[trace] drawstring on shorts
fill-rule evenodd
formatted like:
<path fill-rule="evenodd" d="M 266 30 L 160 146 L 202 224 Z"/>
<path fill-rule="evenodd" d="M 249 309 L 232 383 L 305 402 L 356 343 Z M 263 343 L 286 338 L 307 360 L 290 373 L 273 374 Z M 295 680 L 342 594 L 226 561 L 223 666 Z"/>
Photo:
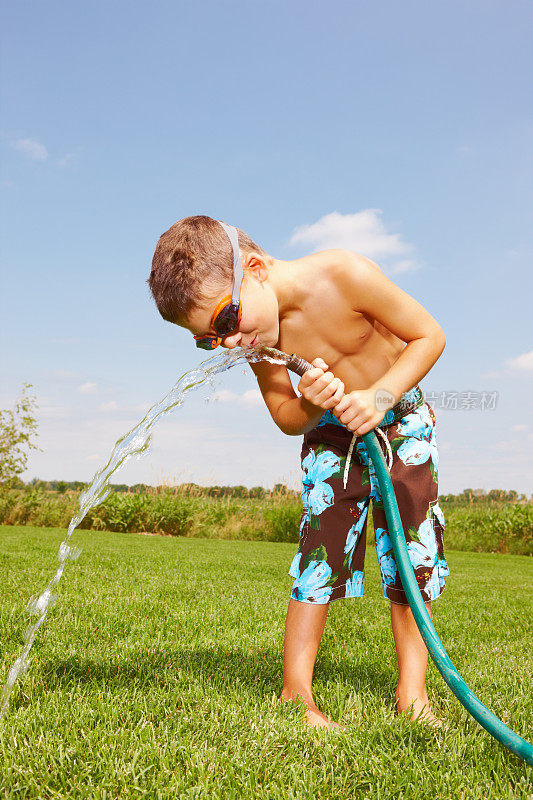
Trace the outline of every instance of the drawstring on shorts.
<path fill-rule="evenodd" d="M 393 454 L 387 437 L 379 427 L 375 427 L 375 432 L 381 436 L 385 444 L 386 455 L 387 459 L 387 466 L 390 473 L 393 462 Z M 348 452 L 344 471 L 343 482 L 344 490 L 346 490 L 347 484 L 348 473 L 352 455 L 355 442 L 358 434 L 354 433 L 351 440 Z"/>
<path fill-rule="evenodd" d="M 424 402 L 423 394 L 418 385 L 408 392 L 404 394 L 398 403 L 391 409 L 387 413 L 381 424 L 387 427 L 399 422 L 406 415 L 415 412 Z M 374 430 L 382 439 L 385 444 L 385 452 L 387 459 L 387 467 L 390 473 L 393 462 L 393 456 L 389 441 L 381 427 L 377 426 Z M 346 490 L 349 469 L 354 446 L 358 434 L 353 433 L 348 452 L 345 466 L 343 480 L 344 490 Z"/>

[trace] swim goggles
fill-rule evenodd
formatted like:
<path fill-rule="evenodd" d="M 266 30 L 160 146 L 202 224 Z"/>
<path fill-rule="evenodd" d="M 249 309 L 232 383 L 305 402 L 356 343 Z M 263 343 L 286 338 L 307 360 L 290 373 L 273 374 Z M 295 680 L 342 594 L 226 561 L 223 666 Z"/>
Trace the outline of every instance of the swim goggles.
<path fill-rule="evenodd" d="M 242 308 L 240 300 L 240 293 L 243 277 L 243 267 L 239 249 L 237 230 L 232 226 L 219 222 L 227 234 L 233 249 L 233 268 L 232 295 L 226 295 L 217 305 L 210 321 L 210 328 L 214 329 L 215 334 L 195 335 L 196 347 L 207 350 L 212 350 L 219 346 L 224 338 L 238 327 L 242 314 Z"/>

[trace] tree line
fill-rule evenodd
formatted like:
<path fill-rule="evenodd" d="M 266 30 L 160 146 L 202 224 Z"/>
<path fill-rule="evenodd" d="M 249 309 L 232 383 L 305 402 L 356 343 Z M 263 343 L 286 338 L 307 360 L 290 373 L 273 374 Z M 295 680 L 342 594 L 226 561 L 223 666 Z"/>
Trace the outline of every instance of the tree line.
<path fill-rule="evenodd" d="M 299 497 L 302 492 L 290 488 L 281 483 L 276 483 L 272 489 L 259 486 L 249 488 L 242 485 L 225 485 L 203 486 L 190 482 L 174 485 L 161 485 L 157 486 L 140 483 L 132 485 L 124 484 L 110 484 L 111 491 L 116 493 L 139 494 L 173 494 L 186 497 L 236 498 L 261 499 L 286 496 L 288 498 Z M 533 494 L 529 499 L 525 493 L 520 493 L 515 490 L 497 489 L 486 490 L 468 488 L 457 494 L 449 493 L 439 495 L 439 502 L 457 505 L 482 506 L 493 503 L 524 503 L 533 502 Z M 84 491 L 89 485 L 83 481 L 42 480 L 35 478 L 25 484 L 19 477 L 11 480 L 6 488 L 25 490 L 39 489 L 43 491 L 61 494 Z"/>
<path fill-rule="evenodd" d="M 184 483 L 172 486 L 166 484 L 157 486 L 139 483 L 134 485 L 122 484 L 108 484 L 111 491 L 117 493 L 140 494 L 166 494 L 171 493 L 189 497 L 212 497 L 221 498 L 225 497 L 238 498 L 261 499 L 273 496 L 299 496 L 300 492 L 291 489 L 281 483 L 276 483 L 272 489 L 259 486 L 249 488 L 242 485 L 228 485 L 202 486 L 195 483 Z M 35 489 L 62 494 L 69 492 L 77 492 L 85 490 L 89 484 L 81 481 L 43 480 L 36 478 L 26 483 L 19 478 L 12 478 L 8 485 L 10 489 L 28 490 Z"/>

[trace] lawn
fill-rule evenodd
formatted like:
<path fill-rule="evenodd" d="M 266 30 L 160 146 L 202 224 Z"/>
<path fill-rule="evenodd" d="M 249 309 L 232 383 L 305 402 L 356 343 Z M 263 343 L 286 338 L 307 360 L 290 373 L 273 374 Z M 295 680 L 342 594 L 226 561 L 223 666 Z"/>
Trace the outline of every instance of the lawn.
<path fill-rule="evenodd" d="M 428 672 L 428 687 L 433 708 L 451 724 L 445 734 L 394 716 L 395 658 L 387 601 L 382 597 L 375 552 L 368 548 L 366 598 L 333 602 L 315 670 L 314 695 L 321 710 L 346 726 L 343 732 L 306 729 L 300 706 L 276 702 L 281 686 L 284 618 L 292 579 L 286 574 L 297 545 L 267 542 L 214 540 L 76 531 L 71 543 L 83 548 L 79 561 L 67 563 L 56 606 L 50 611 L 30 655 L 30 668 L 14 689 L 8 714 L 0 723 L 0 798 L 198 798 L 291 800 L 317 798 L 428 798 L 530 798 L 532 771 L 490 737 L 459 704 L 431 663 Z M 533 561 L 522 556 L 447 551 L 451 574 L 445 594 L 433 604 L 435 625 L 454 663 L 481 700 L 516 732 L 531 739 L 533 653 L 531 629 Z M 57 551 L 65 531 L 55 529 L 1 526 L 0 531 L 0 596 L 1 686 L 21 648 L 24 632 L 31 619 L 25 609 L 30 597 L 40 593 L 57 567 Z"/>

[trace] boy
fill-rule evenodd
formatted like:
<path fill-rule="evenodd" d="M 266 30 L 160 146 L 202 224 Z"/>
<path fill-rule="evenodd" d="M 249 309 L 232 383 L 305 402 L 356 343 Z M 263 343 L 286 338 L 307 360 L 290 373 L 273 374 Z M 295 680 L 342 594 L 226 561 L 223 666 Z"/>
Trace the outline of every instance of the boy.
<path fill-rule="evenodd" d="M 314 365 L 300 380 L 296 395 L 286 368 L 265 362 L 250 364 L 273 420 L 286 435 L 302 435 L 303 503 L 299 548 L 289 572 L 294 578 L 285 626 L 283 700 L 302 698 L 306 707 L 306 721 L 313 726 L 339 727 L 317 708 L 312 695 L 312 674 L 330 603 L 338 598 L 363 596 L 367 513 L 371 498 L 384 597 L 391 601 L 391 620 L 400 674 L 395 694 L 398 714 L 408 710 L 411 718 L 441 724 L 430 710 L 425 681 L 428 654 L 416 625 L 396 570 L 378 483 L 361 436 L 374 428 L 385 448 L 413 568 L 428 610 L 444 588 L 444 579 L 449 572 L 443 552 L 444 517 L 438 505 L 437 456 L 434 412 L 424 400 L 418 384 L 445 350 L 445 336 L 437 321 L 416 301 L 386 278 L 376 263 L 351 251 L 331 249 L 292 261 L 275 260 L 244 233 L 203 215 L 179 220 L 159 238 L 148 283 L 162 317 L 189 330 L 202 348 L 266 345 L 303 357 Z"/>

